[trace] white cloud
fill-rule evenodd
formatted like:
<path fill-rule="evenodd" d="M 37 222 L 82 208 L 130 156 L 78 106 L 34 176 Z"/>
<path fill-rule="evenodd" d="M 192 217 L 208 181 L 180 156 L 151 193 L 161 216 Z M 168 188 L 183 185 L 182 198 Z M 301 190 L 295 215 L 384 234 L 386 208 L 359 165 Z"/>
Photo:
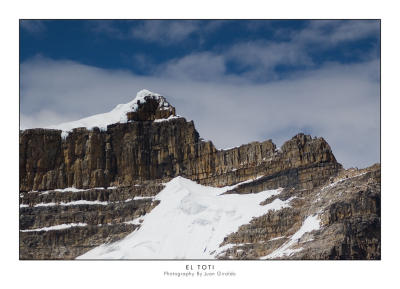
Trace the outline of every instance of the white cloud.
<path fill-rule="evenodd" d="M 234 45 L 227 50 L 225 56 L 227 60 L 233 62 L 244 70 L 244 75 L 254 79 L 272 79 L 277 78 L 275 71 L 278 66 L 282 65 L 292 67 L 298 66 L 311 68 L 315 64 L 309 52 L 316 50 L 323 51 L 327 49 L 331 49 L 342 43 L 347 42 L 356 41 L 371 36 L 379 35 L 379 21 L 348 21 L 326 20 L 319 21 L 310 21 L 306 27 L 300 30 L 288 29 L 274 31 L 278 38 L 285 36 L 285 41 L 251 41 Z M 359 50 L 353 50 L 359 57 L 367 59 L 371 59 L 373 56 L 370 51 L 367 52 Z M 262 21 L 257 22 L 250 22 L 250 24 L 259 26 L 262 25 Z"/>
<path fill-rule="evenodd" d="M 127 35 L 121 30 L 114 25 L 114 21 L 110 20 L 93 20 L 86 23 L 89 29 L 95 33 L 102 34 L 104 34 L 110 37 L 119 39 L 123 39 L 127 38 Z"/>
<path fill-rule="evenodd" d="M 151 42 L 157 42 L 161 44 L 170 44 L 174 42 L 179 42 L 187 38 L 191 34 L 197 30 L 200 23 L 198 22 L 187 20 L 172 21 L 158 20 L 152 20 L 150 21 L 145 21 L 140 24 L 136 26 L 132 27 L 131 32 L 132 36 L 136 38 L 142 39 Z"/>
<path fill-rule="evenodd" d="M 52 123 L 62 123 L 67 121 L 74 117 L 74 113 L 70 112 L 66 114 L 50 110 L 45 109 L 37 112 L 31 115 L 29 114 L 21 113 L 20 118 L 20 129 L 24 129 L 38 127 L 45 127 Z"/>
<path fill-rule="evenodd" d="M 200 43 L 204 42 L 204 37 L 206 33 L 210 33 L 215 31 L 230 21 L 218 20 L 208 21 L 184 20 L 146 20 L 130 25 L 130 28 L 126 31 L 122 30 L 115 25 L 115 21 L 103 21 L 92 21 L 88 23 L 89 27 L 93 32 L 106 35 L 111 38 L 124 39 L 134 38 L 148 42 L 159 44 L 163 46 L 180 44 L 190 36 L 195 35 Z M 131 21 L 127 21 L 128 24 Z"/>
<path fill-rule="evenodd" d="M 116 104 L 125 103 L 132 99 L 138 90 L 145 88 L 165 95 L 177 109 L 178 114 L 194 120 L 201 136 L 214 142 L 217 147 L 230 147 L 256 140 L 272 139 L 278 146 L 300 131 L 305 131 L 317 136 L 323 136 L 330 144 L 339 162 L 345 165 L 363 167 L 379 161 L 379 62 L 375 60 L 352 65 L 330 64 L 316 70 L 294 75 L 289 79 L 261 84 L 255 84 L 247 79 L 233 78 L 223 75 L 221 66 L 217 65 L 211 70 L 214 76 L 206 79 L 197 78 L 195 73 L 190 75 L 194 60 L 190 57 L 176 61 L 168 67 L 170 73 L 153 76 L 138 76 L 126 71 L 106 70 L 69 61 L 55 61 L 39 57 L 21 64 L 21 127 L 51 125 L 58 121 L 74 120 L 78 118 L 111 110 Z M 198 58 L 208 62 L 215 60 L 213 55 L 203 54 Z M 202 73 L 207 72 L 207 65 L 200 68 Z M 182 79 L 184 73 L 189 73 L 189 77 Z"/>
<path fill-rule="evenodd" d="M 295 35 L 294 40 L 301 42 L 308 42 L 313 43 L 317 42 L 322 45 L 332 47 L 332 45 L 336 45 L 343 42 L 356 41 L 372 35 L 373 36 L 379 35 L 380 26 L 378 20 L 375 21 L 371 20 L 344 21 L 330 20 L 321 20 L 317 21 L 310 21 L 308 27 Z"/>
<path fill-rule="evenodd" d="M 299 66 L 310 66 L 314 63 L 307 53 L 306 50 L 302 49 L 295 44 L 287 42 L 277 43 L 271 43 L 259 41 L 251 41 L 253 42 L 241 43 L 232 46 L 227 52 L 226 59 L 233 62 L 243 69 L 247 70 L 247 75 L 252 78 L 264 77 L 264 79 L 269 78 L 274 78 L 275 74 L 274 70 L 278 65 Z"/>
<path fill-rule="evenodd" d="M 212 53 L 205 52 L 201 53 L 194 53 L 177 59 L 171 60 L 157 68 L 156 74 L 162 77 L 166 77 L 180 79 L 205 80 L 211 80 L 216 78 L 220 78 L 225 72 L 225 60 L 223 56 L 214 54 Z"/>

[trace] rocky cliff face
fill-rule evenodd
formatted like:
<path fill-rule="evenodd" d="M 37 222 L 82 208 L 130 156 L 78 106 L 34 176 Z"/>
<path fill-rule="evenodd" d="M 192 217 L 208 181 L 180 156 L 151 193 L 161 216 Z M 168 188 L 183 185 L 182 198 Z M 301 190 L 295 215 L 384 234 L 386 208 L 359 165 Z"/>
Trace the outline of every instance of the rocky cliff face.
<path fill-rule="evenodd" d="M 207 185 L 218 186 L 229 185 L 260 176 L 260 188 L 284 187 L 290 185 L 294 185 L 304 188 L 310 188 L 323 182 L 342 167 L 335 159 L 328 144 L 321 138 L 316 139 L 300 134 L 284 144 L 280 150 L 270 141 L 252 143 L 228 150 L 217 150 L 212 143 L 201 140 L 192 122 L 187 122 L 183 117 L 162 122 L 146 121 L 137 121 L 124 124 L 109 125 L 106 132 L 98 129 L 89 130 L 82 128 L 74 129 L 64 140 L 61 136 L 62 131 L 40 129 L 26 130 L 20 133 L 20 191 L 48 190 L 67 187 L 84 188 L 132 185 L 152 180 L 166 180 L 180 175 Z"/>
<path fill-rule="evenodd" d="M 278 197 L 283 200 L 291 200 L 291 206 L 281 210 L 273 211 L 261 217 L 253 219 L 250 224 L 240 227 L 238 231 L 226 237 L 222 245 L 230 245 L 228 249 L 222 252 L 217 258 L 224 259 L 307 259 L 311 260 L 320 259 L 380 259 L 380 165 L 375 165 L 366 169 L 360 170 L 344 170 L 321 186 L 317 186 L 310 190 L 299 190 L 295 188 L 287 188 Z M 319 220 L 320 224 L 312 230 L 306 230 L 306 220 L 312 217 Z M 277 196 L 266 200 L 264 204 L 271 203 Z M 257 185 L 249 182 L 249 186 Z"/>
<path fill-rule="evenodd" d="M 226 186 L 249 180 L 228 193 L 251 193 L 269 189 L 286 188 L 288 196 L 297 195 L 314 196 L 319 189 L 342 171 L 326 141 L 322 138 L 315 138 L 302 134 L 296 135 L 278 150 L 271 140 L 255 142 L 228 150 L 217 150 L 211 142 L 202 141 L 193 123 L 175 115 L 175 109 L 161 95 L 145 95 L 131 106 L 132 110 L 124 111 L 125 122 L 111 124 L 105 128 L 74 128 L 65 138 L 65 131 L 53 129 L 31 129 L 20 132 L 20 259 L 30 259 L 73 258 L 106 241 L 119 239 L 139 226 L 128 222 L 140 217 L 157 205 L 150 199 L 139 199 L 144 196 L 155 196 L 162 188 L 161 184 L 177 176 L 182 176 L 209 186 Z M 371 226 L 379 227 L 380 219 L 368 219 L 364 229 L 358 226 L 357 215 L 365 217 L 366 212 L 380 216 L 378 200 L 380 191 L 375 187 L 381 183 L 374 179 L 374 188 L 366 195 L 365 191 L 357 198 L 341 200 L 324 211 L 324 222 L 342 227 L 343 239 L 331 241 L 336 252 L 324 253 L 315 250 L 298 258 L 377 258 L 380 244 L 375 238 L 372 245 L 361 245 L 371 252 L 357 255 L 342 247 L 366 242 L 364 236 Z M 294 209 L 272 213 L 250 224 L 254 230 L 265 232 L 254 237 L 251 230 L 243 229 L 228 238 L 227 243 L 266 241 L 270 238 L 278 237 L 288 230 L 297 229 L 303 217 Z M 253 258 L 269 252 L 268 246 L 244 255 L 227 252 L 220 258 Z M 64 224 L 76 224 L 60 231 L 52 229 Z M 307 201 L 297 201 L 295 208 L 303 208 Z M 371 203 L 370 198 L 375 200 L 375 208 Z M 39 228 L 51 228 L 46 231 Z"/>
<path fill-rule="evenodd" d="M 25 192 L 20 194 L 20 259 L 72 259 L 101 244 L 118 240 L 136 229 L 140 226 L 139 218 L 147 213 L 159 203 L 152 198 L 164 187 L 160 184 L 149 184 L 139 186 L 125 187 L 97 188 L 85 190 L 69 189 L 63 190 L 35 192 Z"/>

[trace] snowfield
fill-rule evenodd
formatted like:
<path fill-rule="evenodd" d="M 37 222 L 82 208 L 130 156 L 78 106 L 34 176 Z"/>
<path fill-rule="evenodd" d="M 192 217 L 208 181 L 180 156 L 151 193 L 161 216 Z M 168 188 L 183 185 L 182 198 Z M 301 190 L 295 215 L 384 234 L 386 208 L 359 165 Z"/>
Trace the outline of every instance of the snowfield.
<path fill-rule="evenodd" d="M 218 188 L 203 186 L 182 177 L 177 177 L 166 184 L 165 188 L 154 198 L 161 202 L 148 214 L 132 221 L 132 223 L 139 224 L 139 218 L 142 223 L 140 228 L 119 241 L 113 243 L 101 245 L 78 257 L 78 259 L 212 259 L 223 250 L 230 246 L 219 247 L 226 236 L 238 230 L 241 225 L 249 223 L 254 218 L 265 214 L 270 210 L 278 210 L 285 207 L 289 207 L 290 200 L 284 201 L 276 199 L 270 204 L 263 206 L 259 203 L 270 197 L 279 194 L 282 190 L 272 190 L 251 194 L 222 194 L 235 186 Z"/>

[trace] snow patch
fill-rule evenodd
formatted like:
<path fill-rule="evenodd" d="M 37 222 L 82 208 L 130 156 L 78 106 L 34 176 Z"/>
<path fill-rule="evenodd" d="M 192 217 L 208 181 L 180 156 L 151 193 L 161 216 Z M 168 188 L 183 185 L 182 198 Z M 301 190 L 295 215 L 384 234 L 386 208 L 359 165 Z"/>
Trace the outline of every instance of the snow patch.
<path fill-rule="evenodd" d="M 40 195 L 45 195 L 50 194 L 48 193 L 54 191 L 57 192 L 80 192 L 90 190 L 88 189 L 78 189 L 74 187 L 67 187 L 69 188 L 57 189 L 45 191 L 40 193 Z"/>
<path fill-rule="evenodd" d="M 178 119 L 183 117 L 176 115 L 178 116 L 174 116 L 172 115 L 167 118 L 159 119 L 154 120 L 154 122 L 162 122 L 169 121 L 173 119 Z"/>
<path fill-rule="evenodd" d="M 36 207 L 45 207 L 52 206 L 56 206 L 57 204 L 53 202 L 49 202 L 51 203 L 40 203 L 33 206 Z"/>
<path fill-rule="evenodd" d="M 366 174 L 368 172 L 366 172 L 356 175 L 346 178 L 343 178 L 336 181 L 328 185 L 323 187 L 322 189 L 321 187 L 321 191 L 323 191 L 329 188 L 331 188 L 344 181 L 358 177 Z"/>
<path fill-rule="evenodd" d="M 125 202 L 129 202 L 133 200 L 152 200 L 155 198 L 153 197 L 140 196 L 136 196 L 133 198 L 129 198 L 124 201 Z"/>
<path fill-rule="evenodd" d="M 39 195 L 46 195 L 53 191 L 58 192 L 64 192 L 62 193 L 69 192 L 75 193 L 78 192 L 82 192 L 92 190 L 102 190 L 106 189 L 102 187 L 98 187 L 86 189 L 78 189 L 74 187 L 68 187 L 70 188 L 57 189 L 45 191 L 40 193 Z M 115 187 L 107 187 L 108 190 L 112 190 L 118 188 L 114 186 Z M 37 192 L 36 190 L 35 192 Z"/>
<path fill-rule="evenodd" d="M 286 237 L 284 236 L 279 236 L 281 237 L 276 237 L 268 240 L 267 242 L 278 240 Z"/>
<path fill-rule="evenodd" d="M 78 259 L 206 259 L 215 258 L 217 254 L 228 247 L 237 246 L 236 244 L 229 244 L 223 247 L 219 247 L 226 236 L 238 230 L 241 225 L 249 223 L 254 218 L 265 214 L 271 210 L 278 210 L 289 206 L 289 200 L 285 201 L 278 199 L 267 205 L 259 205 L 262 201 L 274 195 L 279 194 L 280 190 L 272 190 L 249 194 L 222 194 L 232 188 L 232 186 L 217 188 L 200 185 L 190 180 L 181 177 L 177 177 L 167 183 L 165 187 L 155 198 L 161 202 L 148 214 L 130 222 L 135 225 L 142 219 L 141 228 L 115 243 L 101 245 L 82 255 Z"/>
<path fill-rule="evenodd" d="M 232 190 L 244 184 L 250 183 L 255 181 L 265 176 L 263 176 L 262 174 L 262 176 L 258 176 L 258 177 L 241 182 L 231 186 L 222 187 L 226 190 L 222 193 L 224 193 L 228 191 Z M 273 191 L 276 191 L 276 194 L 281 193 L 282 189 L 280 188 L 276 190 Z M 273 196 L 272 194 L 271 196 Z"/>
<path fill-rule="evenodd" d="M 143 220 L 143 216 L 136 218 L 132 220 L 123 222 L 123 223 L 127 224 L 140 225 L 141 225 L 141 224 Z"/>
<path fill-rule="evenodd" d="M 83 205 L 104 205 L 104 206 L 109 204 L 109 202 L 105 201 L 104 202 L 100 201 L 93 201 L 81 200 L 77 200 L 79 201 L 66 202 L 68 203 L 61 202 L 60 205 L 63 206 Z"/>
<path fill-rule="evenodd" d="M 88 225 L 85 223 L 71 223 L 69 224 L 63 224 L 47 227 L 40 228 L 34 229 L 20 230 L 20 232 L 28 232 L 43 231 L 60 230 L 67 229 L 73 227 L 83 227 Z"/>
<path fill-rule="evenodd" d="M 78 200 L 76 201 L 66 202 L 54 203 L 56 202 L 43 203 L 39 203 L 33 206 L 35 207 L 39 207 L 60 206 L 65 206 L 84 205 L 101 205 L 105 206 L 110 204 L 113 203 L 120 203 L 118 202 L 114 202 L 100 201 L 96 200 L 94 201 L 82 200 Z M 129 202 L 133 200 L 152 200 L 155 198 L 153 197 L 143 197 L 140 196 L 136 197 L 127 199 L 122 202 Z M 30 205 L 24 204 L 20 204 L 20 208 L 24 207 L 28 207 Z"/>
<path fill-rule="evenodd" d="M 103 201 L 105 202 L 99 201 L 77 200 L 78 201 L 67 202 L 53 203 L 55 202 L 45 203 L 40 203 L 33 206 L 36 207 L 40 207 L 57 206 L 57 205 L 64 206 L 83 205 L 105 205 L 103 206 L 110 204 L 109 202 Z"/>
<path fill-rule="evenodd" d="M 302 250 L 302 248 L 292 249 L 289 248 L 298 243 L 300 239 L 305 233 L 320 229 L 320 222 L 318 217 L 318 213 L 317 215 L 307 217 L 304 221 L 301 227 L 295 234 L 291 236 L 290 240 L 288 241 L 280 247 L 268 255 L 261 258 L 259 259 L 273 259 L 286 256 L 289 256 L 293 254 Z"/>
<path fill-rule="evenodd" d="M 121 104 L 117 105 L 114 109 L 109 112 L 95 115 L 80 119 L 75 121 L 63 123 L 46 127 L 45 128 L 62 130 L 62 138 L 65 139 L 70 131 L 75 128 L 84 127 L 90 130 L 95 127 L 97 127 L 101 130 L 106 130 L 108 125 L 119 123 L 126 123 L 128 120 L 126 114 L 129 112 L 137 110 L 140 103 L 145 103 L 145 97 L 148 96 L 155 99 L 161 100 L 159 105 L 163 110 L 167 110 L 171 108 L 170 104 L 159 94 L 143 89 L 137 93 L 135 98 L 131 101 L 125 104 Z"/>

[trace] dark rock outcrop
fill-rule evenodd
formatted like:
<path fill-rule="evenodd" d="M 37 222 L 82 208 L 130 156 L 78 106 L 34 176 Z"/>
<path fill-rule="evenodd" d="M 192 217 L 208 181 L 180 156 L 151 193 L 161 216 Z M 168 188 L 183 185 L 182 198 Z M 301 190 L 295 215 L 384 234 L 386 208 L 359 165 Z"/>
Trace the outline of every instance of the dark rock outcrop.
<path fill-rule="evenodd" d="M 128 121 L 153 121 L 157 119 L 166 119 L 171 116 L 175 116 L 175 108 L 166 101 L 164 97 L 160 96 L 154 97 L 149 95 L 144 97 L 144 101 L 142 102 L 139 101 L 137 111 L 132 111 L 127 113 L 127 117 Z"/>

